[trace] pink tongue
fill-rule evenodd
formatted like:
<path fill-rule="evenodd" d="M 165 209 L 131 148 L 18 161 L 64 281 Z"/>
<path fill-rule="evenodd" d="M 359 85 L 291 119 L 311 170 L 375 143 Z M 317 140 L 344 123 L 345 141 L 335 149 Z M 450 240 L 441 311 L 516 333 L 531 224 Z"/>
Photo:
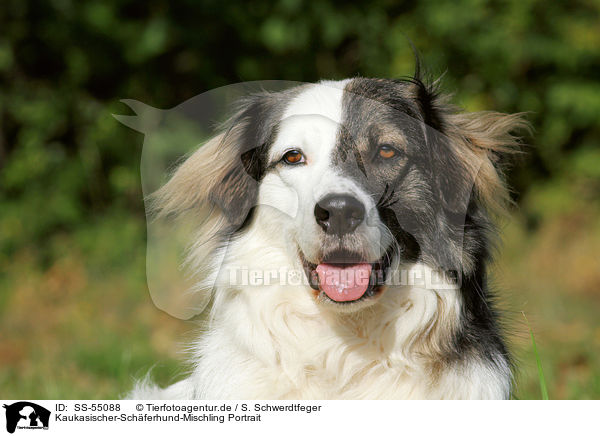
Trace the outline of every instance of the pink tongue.
<path fill-rule="evenodd" d="M 343 268 L 329 264 L 322 263 L 317 266 L 316 270 L 318 274 L 320 287 L 332 300 L 341 302 L 344 301 L 353 301 L 362 297 L 368 288 L 370 276 L 372 268 L 371 264 L 363 263 L 353 265 Z"/>

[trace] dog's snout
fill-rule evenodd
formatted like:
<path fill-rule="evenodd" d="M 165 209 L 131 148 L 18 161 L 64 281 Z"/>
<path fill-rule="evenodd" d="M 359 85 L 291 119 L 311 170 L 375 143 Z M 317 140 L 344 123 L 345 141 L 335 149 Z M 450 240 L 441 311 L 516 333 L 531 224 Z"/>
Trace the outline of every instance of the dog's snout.
<path fill-rule="evenodd" d="M 320 227 L 327 233 L 334 234 L 342 236 L 353 231 L 363 222 L 365 215 L 365 207 L 359 200 L 349 195 L 329 195 L 321 200 L 315 205 L 314 214 L 316 220 Z"/>

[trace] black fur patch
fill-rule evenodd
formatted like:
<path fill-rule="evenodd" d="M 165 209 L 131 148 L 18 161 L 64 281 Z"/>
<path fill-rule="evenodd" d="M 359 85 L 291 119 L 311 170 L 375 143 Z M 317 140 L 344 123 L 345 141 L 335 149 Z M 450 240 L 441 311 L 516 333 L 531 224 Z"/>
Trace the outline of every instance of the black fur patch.
<path fill-rule="evenodd" d="M 432 267 L 451 271 L 460 278 L 463 306 L 459 329 L 454 339 L 445 346 L 445 358 L 449 360 L 462 359 L 474 353 L 492 363 L 502 364 L 509 361 L 498 323 L 493 299 L 487 284 L 485 264 L 490 260 L 490 239 L 493 235 L 491 222 L 487 212 L 477 202 L 473 194 L 473 181 L 448 143 L 449 139 L 444 134 L 445 123 L 442 110 L 437 105 L 437 91 L 417 78 L 402 80 L 390 80 L 357 78 L 346 86 L 343 102 L 343 119 L 334 160 L 340 171 L 357 181 L 368 193 L 379 200 L 377 208 L 380 217 L 397 241 L 402 262 L 422 261 Z M 383 162 L 371 159 L 380 141 L 388 142 L 397 139 L 395 146 L 403 151 L 402 157 L 392 162 Z M 348 162 L 354 155 L 356 162 Z"/>
<path fill-rule="evenodd" d="M 245 228 L 252 218 L 252 211 L 256 205 L 258 193 L 258 186 L 265 173 L 268 151 L 277 133 L 278 124 L 287 105 L 292 97 L 298 92 L 297 88 L 277 93 L 264 93 L 252 95 L 239 102 L 240 111 L 225 123 L 225 136 L 222 142 L 234 145 L 231 152 L 236 154 L 233 163 L 216 190 L 210 193 L 211 198 L 225 213 L 231 224 L 231 231 L 239 231 Z"/>

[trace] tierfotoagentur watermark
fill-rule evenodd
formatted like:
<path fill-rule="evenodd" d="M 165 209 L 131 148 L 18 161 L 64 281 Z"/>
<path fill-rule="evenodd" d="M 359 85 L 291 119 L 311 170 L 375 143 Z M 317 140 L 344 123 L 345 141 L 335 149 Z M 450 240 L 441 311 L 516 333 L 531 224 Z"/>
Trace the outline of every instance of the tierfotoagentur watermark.
<path fill-rule="evenodd" d="M 259 269 L 236 266 L 229 266 L 224 268 L 229 286 L 310 286 L 309 278 L 302 269 L 283 267 L 276 269 Z M 391 287 L 400 287 L 404 286 L 421 287 L 425 289 L 448 290 L 460 287 L 460 275 L 454 270 L 433 269 L 416 265 L 405 268 L 390 268 L 385 274 L 385 285 Z M 371 275 L 365 277 L 361 276 L 353 276 L 352 279 L 358 281 L 368 281 L 376 284 L 384 274 L 384 271 L 373 271 Z M 354 274 L 352 271 L 341 270 L 342 280 L 347 281 L 348 277 L 343 276 Z M 340 280 L 338 274 L 325 276 L 325 280 L 329 281 Z"/>

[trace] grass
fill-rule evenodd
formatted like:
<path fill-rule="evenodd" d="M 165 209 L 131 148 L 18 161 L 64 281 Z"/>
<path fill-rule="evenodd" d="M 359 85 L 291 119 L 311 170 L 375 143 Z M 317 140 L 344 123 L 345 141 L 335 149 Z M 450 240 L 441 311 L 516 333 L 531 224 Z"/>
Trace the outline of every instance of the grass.
<path fill-rule="evenodd" d="M 145 283 L 145 222 L 139 217 L 116 215 L 105 217 L 78 231 L 53 235 L 42 247 L 52 253 L 51 262 L 40 262 L 39 248 L 23 247 L 9 258 L 0 259 L 0 269 L 7 272 L 0 276 L 0 397 L 43 399 L 73 398 L 84 399 L 119 398 L 131 388 L 134 378 L 144 376 L 154 363 L 153 376 L 161 384 L 167 384 L 182 376 L 182 344 L 195 325 L 172 318 L 152 305 Z M 564 213 L 545 218 L 532 229 L 524 214 L 517 212 L 505 229 L 504 247 L 493 272 L 507 320 L 507 330 L 517 367 L 515 397 L 522 399 L 534 399 L 547 398 L 550 391 L 553 399 L 600 399 L 600 269 L 597 249 L 600 245 L 600 214 L 587 207 L 569 207 Z M 527 312 L 529 318 L 523 322 L 522 312 Z M 540 362 L 544 363 L 545 379 Z"/>
<path fill-rule="evenodd" d="M 536 361 L 540 386 L 541 394 L 543 400 L 549 400 L 549 398 L 547 389 L 546 382 L 540 357 L 538 352 L 533 331 L 530 326 L 529 331 L 531 339 L 533 349 Z M 528 326 L 529 326 L 529 323 L 526 316 L 523 311 L 523 316 Z"/>
<path fill-rule="evenodd" d="M 132 387 L 134 378 L 142 378 L 155 362 L 153 374 L 158 382 L 167 383 L 175 379 L 181 371 L 180 354 L 177 345 L 188 326 L 157 310 L 151 301 L 145 283 L 145 249 L 143 221 L 130 217 L 105 217 L 88 229 L 70 234 L 55 235 L 49 243 L 51 252 L 60 254 L 50 266 L 42 268 L 34 250 L 23 249 L 9 261 L 6 275 L 0 279 L 0 291 L 4 296 L 0 301 L 0 398 L 54 398 L 117 399 Z"/>
<path fill-rule="evenodd" d="M 553 209 L 543 206 L 543 199 L 550 197 L 549 191 L 539 189 L 524 198 L 521 207 L 504 227 L 504 244 L 495 266 L 493 274 L 507 322 L 507 333 L 516 361 L 516 377 L 515 396 L 521 399 L 539 399 L 541 388 L 554 399 L 600 399 L 600 273 L 600 258 L 597 254 L 600 246 L 600 211 L 596 202 L 582 195 L 564 195 Z M 543 363 L 543 379 L 540 371 Z M 542 390 L 542 399 L 547 395 Z"/>

